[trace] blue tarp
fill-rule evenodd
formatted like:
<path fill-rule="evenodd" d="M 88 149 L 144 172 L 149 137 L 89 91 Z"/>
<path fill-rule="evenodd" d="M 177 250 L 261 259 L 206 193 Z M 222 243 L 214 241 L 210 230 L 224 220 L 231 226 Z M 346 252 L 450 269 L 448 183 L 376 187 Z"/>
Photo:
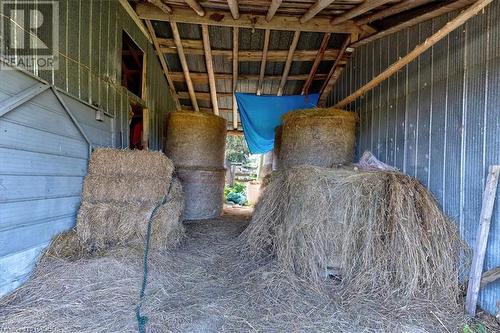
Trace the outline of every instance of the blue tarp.
<path fill-rule="evenodd" d="M 273 149 L 274 141 L 274 129 L 281 124 L 281 119 L 282 115 L 292 110 L 308 108 L 312 108 L 316 106 L 319 98 L 319 94 L 284 96 L 259 96 L 252 94 L 236 93 L 236 98 L 244 133 L 250 152 L 254 154 L 265 153 Z"/>

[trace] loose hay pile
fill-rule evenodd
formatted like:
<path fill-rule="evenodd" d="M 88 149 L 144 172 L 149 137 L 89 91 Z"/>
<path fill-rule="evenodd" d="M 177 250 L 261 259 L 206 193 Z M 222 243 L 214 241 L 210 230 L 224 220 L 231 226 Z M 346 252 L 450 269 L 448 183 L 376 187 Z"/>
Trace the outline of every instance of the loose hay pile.
<path fill-rule="evenodd" d="M 325 169 L 311 166 L 293 168 L 274 173 L 257 206 L 251 223 L 243 235 L 247 247 L 255 253 L 272 253 L 283 268 L 319 286 L 326 272 L 334 272 L 341 280 L 342 289 L 347 293 L 386 297 L 390 295 L 400 299 L 425 298 L 456 304 L 459 293 L 459 268 L 464 265 L 462 253 L 465 248 L 452 221 L 445 217 L 428 191 L 416 180 L 400 173 L 376 171 L 356 171 L 345 169 Z"/>
<path fill-rule="evenodd" d="M 163 153 L 133 150 L 118 150 L 105 148 L 94 151 L 89 162 L 88 174 L 85 178 L 81 204 L 77 219 L 76 229 L 57 236 L 48 250 L 48 254 L 69 258 L 79 258 L 89 253 L 102 251 L 117 245 L 144 244 L 147 232 L 147 225 L 155 207 L 160 205 L 152 219 L 151 247 L 156 248 L 164 248 L 176 245 L 184 232 L 180 218 L 183 210 L 184 200 L 182 187 L 176 178 L 172 178 L 174 165 Z"/>

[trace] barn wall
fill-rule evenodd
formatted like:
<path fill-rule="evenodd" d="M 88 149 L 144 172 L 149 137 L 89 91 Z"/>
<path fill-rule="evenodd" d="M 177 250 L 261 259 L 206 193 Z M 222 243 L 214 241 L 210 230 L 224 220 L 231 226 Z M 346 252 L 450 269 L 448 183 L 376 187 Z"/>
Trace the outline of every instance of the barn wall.
<path fill-rule="evenodd" d="M 134 99 L 145 105 L 150 111 L 150 149 L 163 149 L 166 114 L 175 107 L 159 62 L 152 46 L 117 0 L 110 1 L 92 0 L 59 0 L 60 66 L 58 70 L 25 72 L 14 68 L 0 70 L 0 295 L 9 292 L 24 282 L 29 275 L 40 253 L 54 235 L 73 226 L 80 202 L 83 177 L 86 173 L 89 151 L 89 145 L 79 128 L 83 131 L 94 147 L 105 146 L 124 148 L 128 146 L 128 127 L 129 99 Z M 147 81 L 148 89 L 146 101 L 142 101 L 121 87 L 121 30 L 126 31 L 145 52 L 147 59 Z M 38 84 L 55 86 L 59 96 L 74 118 L 70 117 L 52 88 L 3 115 L 1 103 Z M 95 104 L 106 112 L 102 121 L 97 121 L 95 115 L 96 109 Z"/>
<path fill-rule="evenodd" d="M 417 178 L 430 189 L 446 213 L 455 219 L 462 236 L 473 247 L 481 209 L 482 194 L 489 165 L 500 163 L 500 57 L 500 2 L 493 2 L 486 10 L 449 35 L 406 67 L 358 100 L 349 105 L 348 109 L 356 111 L 360 117 L 357 153 L 370 150 L 381 160 L 397 167 L 404 172 Z M 358 88 L 400 58 L 458 14 L 452 13 L 357 48 L 349 64 L 340 77 L 328 102 L 330 106 Z M 500 266 L 500 206 L 498 198 L 495 207 L 485 263 L 486 270 Z M 481 291 L 480 305 L 492 313 L 497 313 L 496 303 L 500 300 L 500 280 Z"/>

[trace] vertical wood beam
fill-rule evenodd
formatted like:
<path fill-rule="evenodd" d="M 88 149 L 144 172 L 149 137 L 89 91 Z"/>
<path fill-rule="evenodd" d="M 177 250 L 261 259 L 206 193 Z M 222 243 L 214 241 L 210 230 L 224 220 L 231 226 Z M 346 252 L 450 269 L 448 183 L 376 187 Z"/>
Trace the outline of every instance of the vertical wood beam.
<path fill-rule="evenodd" d="M 298 43 L 300 36 L 300 31 L 296 31 L 294 34 L 292 42 L 290 46 L 285 64 L 284 69 L 280 83 L 277 94 L 277 96 L 282 96 L 283 92 L 289 73 L 292 64 L 293 58 L 293 53 L 294 53 Z"/>
<path fill-rule="evenodd" d="M 195 111 L 199 111 L 199 109 L 194 89 L 192 81 L 190 76 L 189 69 L 185 55 L 183 47 L 180 36 L 176 22 L 170 22 L 171 27 L 174 40 L 183 71 L 191 102 Z"/>
<path fill-rule="evenodd" d="M 215 115 L 219 115 L 219 110 L 217 98 L 217 94 L 215 81 L 215 77 L 213 68 L 213 64 L 211 48 L 210 43 L 208 25 L 202 24 L 202 35 L 205 55 L 206 65 L 209 82 L 210 92 L 213 111 Z"/>
<path fill-rule="evenodd" d="M 333 25 L 342 23 L 352 18 L 356 17 L 365 13 L 377 7 L 386 4 L 392 0 L 372 0 L 370 1 L 366 1 L 352 9 L 332 19 L 331 22 Z"/>
<path fill-rule="evenodd" d="M 322 40 L 320 47 L 317 54 L 310 71 L 308 76 L 304 84 L 302 91 L 302 95 L 307 95 L 309 92 L 310 87 L 313 81 L 318 68 L 323 57 L 329 42 L 331 35 L 331 33 L 325 33 Z"/>
<path fill-rule="evenodd" d="M 272 0 L 267 13 L 266 17 L 266 21 L 271 21 L 282 2 L 282 0 Z"/>
<path fill-rule="evenodd" d="M 311 19 L 315 16 L 322 10 L 331 4 L 334 0 L 317 0 L 307 11 L 300 19 L 300 23 L 305 23 Z"/>
<path fill-rule="evenodd" d="M 237 104 L 235 94 L 237 87 L 238 76 L 239 68 L 238 56 L 239 42 L 239 28 L 234 26 L 233 31 L 233 62 L 232 66 L 233 70 L 233 128 L 236 129 L 238 128 L 238 119 Z"/>
<path fill-rule="evenodd" d="M 265 32 L 263 49 L 261 62 L 260 71 L 257 88 L 257 95 L 261 95 L 262 89 L 262 85 L 264 78 L 266 66 L 268 50 L 269 46 L 270 34 L 270 30 L 266 28 Z"/>
<path fill-rule="evenodd" d="M 155 32 L 150 20 L 145 20 L 145 23 L 151 37 L 157 54 L 165 76 L 166 78 L 176 105 L 176 109 L 180 110 L 181 106 L 179 100 L 177 96 L 175 87 L 173 81 L 170 76 L 168 66 L 165 59 L 165 55 L 161 51 L 158 40 L 156 36 Z"/>
<path fill-rule="evenodd" d="M 236 20 L 240 18 L 239 9 L 238 0 L 227 0 L 233 19 Z"/>
<path fill-rule="evenodd" d="M 186 4 L 187 4 L 200 16 L 205 16 L 205 11 L 198 2 L 197 0 L 185 0 Z"/>
<path fill-rule="evenodd" d="M 348 36 L 344 41 L 339 52 L 335 61 L 329 73 L 320 90 L 319 106 L 324 104 L 328 95 L 332 89 L 335 82 L 336 81 L 335 72 L 349 45 L 350 44 L 351 36 Z"/>

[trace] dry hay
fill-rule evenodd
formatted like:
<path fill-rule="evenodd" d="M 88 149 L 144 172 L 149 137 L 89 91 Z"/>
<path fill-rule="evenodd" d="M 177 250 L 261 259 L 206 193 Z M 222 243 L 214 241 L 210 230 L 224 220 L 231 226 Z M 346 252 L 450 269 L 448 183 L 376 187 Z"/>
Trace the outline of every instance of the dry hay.
<path fill-rule="evenodd" d="M 247 223 L 231 218 L 187 224 L 187 241 L 174 250 L 152 252 L 150 258 L 150 273 L 142 312 L 149 318 L 146 328 L 148 332 L 301 332 L 390 333 L 459 332 L 463 323 L 463 316 L 449 312 L 449 305 L 444 301 L 429 313 L 425 301 L 402 304 L 344 295 L 332 279 L 325 281 L 329 293 L 319 293 L 306 283 L 281 270 L 274 260 L 266 258 L 255 261 L 244 252 L 239 253 L 240 241 L 238 236 Z M 143 270 L 142 266 L 143 250 L 135 248 L 117 248 L 101 256 L 70 262 L 48 256 L 38 268 L 34 277 L 11 295 L 0 300 L 0 332 L 137 332 L 135 312 Z"/>
<path fill-rule="evenodd" d="M 77 221 L 77 229 L 80 239 L 90 251 L 100 250 L 119 245 L 126 245 L 134 242 L 142 244 L 146 239 L 148 221 L 156 205 L 151 203 L 135 202 L 123 204 L 116 203 L 90 203 L 83 201 L 79 211 Z M 165 203 L 161 204 L 152 219 L 152 230 L 151 239 L 153 248 L 161 248 L 176 245 L 183 232 L 181 217 L 184 206 L 184 196 L 179 180 L 173 178 Z"/>
<path fill-rule="evenodd" d="M 98 148 L 93 151 L 89 163 L 89 174 L 105 175 L 112 176 L 120 175 L 167 178 L 171 177 L 174 167 L 173 162 L 160 152 L 140 150 L 119 149 L 105 148 Z"/>
<path fill-rule="evenodd" d="M 281 166 L 285 168 L 290 167 L 304 165 L 313 165 L 323 167 L 331 167 L 336 165 L 350 163 L 353 161 L 356 138 L 356 125 L 357 117 L 355 113 L 331 108 L 326 109 L 317 109 L 292 111 L 283 115 L 283 126 L 281 136 L 281 145 L 279 157 Z"/>
<path fill-rule="evenodd" d="M 225 150 L 227 126 L 227 121 L 223 118 L 209 113 L 186 111 L 176 111 L 169 113 L 167 124 L 166 153 L 172 160 L 176 167 L 220 168 L 224 167 Z"/>
<path fill-rule="evenodd" d="M 456 305 L 459 293 L 459 268 L 463 263 L 464 245 L 453 222 L 443 215 L 430 193 L 414 178 L 395 172 L 372 172 L 341 169 L 326 169 L 308 166 L 275 172 L 261 197 L 250 225 L 243 237 L 247 247 L 254 252 L 273 254 L 284 269 L 292 272 L 317 286 L 321 285 L 326 272 L 336 272 L 341 278 L 342 289 L 349 295 L 365 294 L 370 298 L 378 296 L 385 298 L 390 296 L 400 300 L 420 298 L 437 300 Z"/>

